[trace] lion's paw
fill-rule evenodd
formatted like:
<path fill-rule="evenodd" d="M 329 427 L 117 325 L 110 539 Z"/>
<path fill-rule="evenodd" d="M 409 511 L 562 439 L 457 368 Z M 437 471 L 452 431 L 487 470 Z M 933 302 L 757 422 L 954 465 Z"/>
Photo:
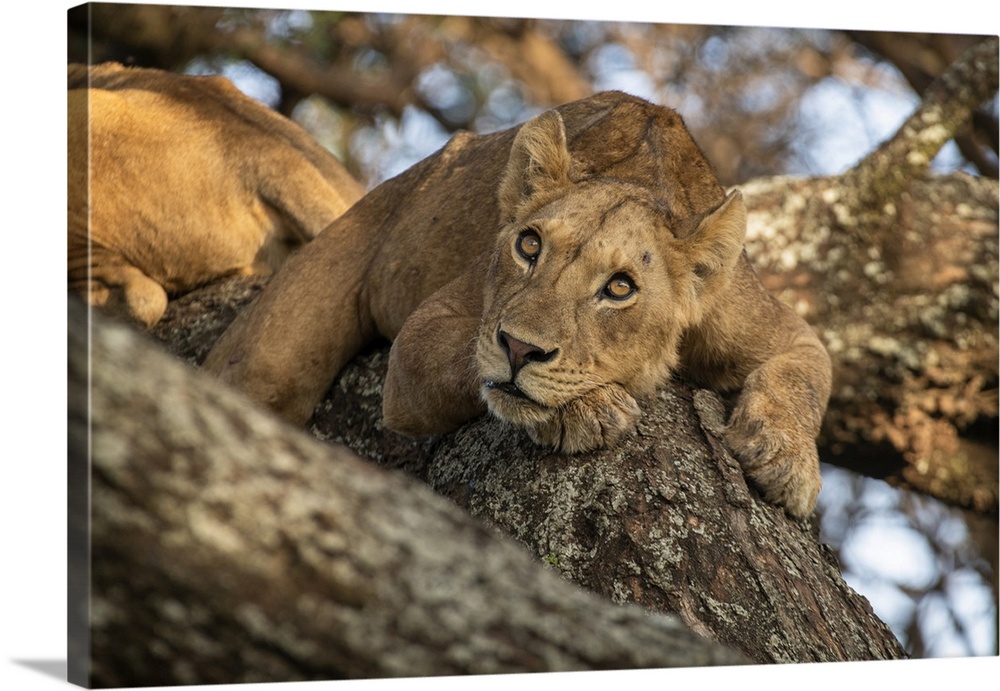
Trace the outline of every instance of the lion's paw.
<path fill-rule="evenodd" d="M 749 479 L 757 486 L 768 501 L 785 507 L 789 513 L 797 517 L 809 516 L 815 507 L 821 484 L 818 456 L 815 440 L 806 427 L 776 396 L 757 392 L 749 394 L 745 393 L 733 413 L 724 433 L 727 441 Z"/>
<path fill-rule="evenodd" d="M 606 385 L 595 389 L 583 396 L 560 406 L 547 420 L 527 429 L 534 443 L 567 453 L 578 453 L 612 445 L 623 435 L 633 430 L 641 414 L 639 407 L 634 398 L 623 388 L 617 385 Z"/>

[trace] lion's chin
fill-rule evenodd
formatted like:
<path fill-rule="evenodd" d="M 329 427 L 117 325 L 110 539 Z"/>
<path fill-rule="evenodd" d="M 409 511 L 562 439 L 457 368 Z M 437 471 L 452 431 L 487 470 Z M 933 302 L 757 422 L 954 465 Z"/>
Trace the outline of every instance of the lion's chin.
<path fill-rule="evenodd" d="M 547 420 L 553 413 L 555 409 L 543 405 L 534 400 L 514 383 L 510 382 L 498 382 L 491 380 L 484 380 L 481 387 L 481 396 L 493 415 L 504 421 L 523 426 L 534 426 Z"/>

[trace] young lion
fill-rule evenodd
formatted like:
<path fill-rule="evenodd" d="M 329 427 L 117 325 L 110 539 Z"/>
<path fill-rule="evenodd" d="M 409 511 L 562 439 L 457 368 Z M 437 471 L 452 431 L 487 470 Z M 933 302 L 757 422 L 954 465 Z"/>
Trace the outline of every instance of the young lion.
<path fill-rule="evenodd" d="M 805 322 L 765 292 L 741 251 L 747 217 L 740 192 L 725 193 L 676 112 L 621 93 L 610 92 L 558 107 L 515 129 L 486 136 L 458 135 L 442 150 L 371 192 L 281 269 L 255 305 L 237 318 L 209 355 L 205 367 L 296 423 L 304 423 L 342 365 L 379 334 L 393 340 L 384 392 L 384 422 L 389 428 L 412 436 L 445 432 L 486 411 L 525 429 L 537 443 L 570 453 L 610 445 L 634 426 L 641 412 L 635 400 L 651 392 L 676 370 L 707 388 L 741 391 L 727 427 L 727 439 L 747 473 L 767 497 L 800 517 L 812 511 L 820 485 L 815 440 L 829 395 L 831 367 L 827 353 Z"/>

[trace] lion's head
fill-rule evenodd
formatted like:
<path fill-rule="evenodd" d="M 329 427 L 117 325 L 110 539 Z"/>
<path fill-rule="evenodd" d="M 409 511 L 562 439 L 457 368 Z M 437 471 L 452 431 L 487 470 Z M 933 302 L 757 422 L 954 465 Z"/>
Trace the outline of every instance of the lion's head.
<path fill-rule="evenodd" d="M 483 399 L 497 417 L 530 428 L 543 423 L 558 409 L 600 387 L 616 384 L 633 396 L 646 395 L 665 380 L 677 365 L 682 336 L 726 287 L 741 254 L 747 216 L 739 192 L 733 192 L 711 212 L 678 217 L 659 191 L 642 182 L 606 174 L 581 173 L 567 146 L 564 122 L 557 111 L 550 111 L 523 125 L 516 138 L 499 192 L 501 226 L 485 286 L 483 318 L 475 349 Z"/>

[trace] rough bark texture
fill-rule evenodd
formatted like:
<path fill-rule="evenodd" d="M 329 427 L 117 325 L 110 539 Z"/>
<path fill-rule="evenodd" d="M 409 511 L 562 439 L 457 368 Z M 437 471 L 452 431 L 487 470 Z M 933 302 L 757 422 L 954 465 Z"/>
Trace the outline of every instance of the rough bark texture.
<path fill-rule="evenodd" d="M 572 580 L 619 603 L 634 602 L 656 611 L 676 613 L 693 632 L 732 647 L 756 662 L 857 660 L 900 657 L 903 653 L 885 625 L 873 615 L 867 601 L 843 584 L 835 558 L 817 542 L 809 523 L 792 521 L 779 509 L 764 502 L 748 486 L 738 465 L 716 435 L 724 420 L 723 403 L 716 395 L 675 382 L 646 404 L 638 434 L 611 450 L 569 457 L 547 453 L 532 444 L 525 435 L 487 416 L 452 434 L 416 441 L 384 430 L 381 420 L 381 388 L 389 352 L 383 347 L 359 359 L 344 371 L 314 415 L 310 427 L 317 438 L 345 444 L 365 458 L 423 479 L 439 493 L 524 543 L 539 559 Z M 211 323 L 197 316 L 208 301 L 190 296 L 172 305 L 168 318 L 156 332 L 179 356 L 198 362 L 192 330 Z M 223 326 L 215 323 L 200 338 L 213 341 Z"/>
<path fill-rule="evenodd" d="M 834 386 L 823 432 L 824 460 L 934 496 L 947 502 L 996 517 L 997 506 L 998 219 L 996 182 L 960 175 L 915 181 L 897 203 L 899 240 L 888 255 L 840 232 L 834 219 L 841 187 L 836 180 L 768 179 L 742 187 L 750 210 L 747 250 L 763 283 L 779 298 L 793 305 L 816 329 L 834 360 Z"/>
<path fill-rule="evenodd" d="M 725 647 L 693 634 L 674 617 L 651 614 L 637 606 L 620 606 L 570 584 L 519 547 L 410 478 L 375 467 L 340 447 L 322 443 L 290 427 L 155 347 L 129 328 L 94 317 L 89 361 L 87 311 L 75 300 L 71 305 L 69 363 L 71 464 L 86 464 L 91 453 L 91 684 L 102 686 L 289 680 L 733 664 L 746 661 Z"/>
<path fill-rule="evenodd" d="M 974 45 L 925 90 L 921 105 L 895 135 L 840 177 L 808 179 L 759 179 L 742 187 L 749 211 L 747 251 L 764 284 L 816 327 L 835 362 L 832 402 L 824 426 L 827 460 L 925 492 L 951 503 L 995 517 L 998 505 L 997 435 L 998 385 L 998 189 L 996 180 L 957 174 L 939 178 L 928 174 L 929 164 L 940 147 L 967 125 L 976 106 L 996 92 L 998 77 L 997 38 Z"/>

